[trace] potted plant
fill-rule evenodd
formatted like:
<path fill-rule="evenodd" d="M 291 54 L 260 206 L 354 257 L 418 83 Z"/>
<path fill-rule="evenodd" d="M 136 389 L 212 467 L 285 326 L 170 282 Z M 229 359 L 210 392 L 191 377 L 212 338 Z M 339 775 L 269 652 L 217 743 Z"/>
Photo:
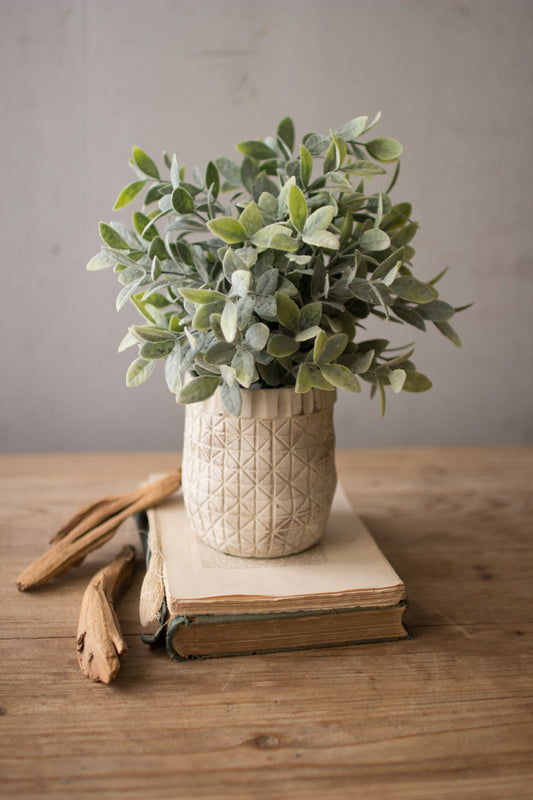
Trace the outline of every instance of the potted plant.
<path fill-rule="evenodd" d="M 326 135 L 309 133 L 296 150 L 292 119 L 284 118 L 273 137 L 240 143 L 241 164 L 222 156 L 208 163 L 204 173 L 195 167 L 189 179 L 176 157 L 164 154 L 165 176 L 145 152 L 135 146 L 130 163 L 138 177 L 119 193 L 114 209 L 120 209 L 144 192 L 144 209 L 134 211 L 131 228 L 117 222 L 99 223 L 103 249 L 89 262 L 88 269 L 113 268 L 121 285 L 116 308 L 132 303 L 144 320 L 130 327 L 118 350 L 137 345 L 140 353 L 127 370 L 127 385 L 135 386 L 147 379 L 161 360 L 168 388 L 186 408 L 183 478 L 184 498 L 193 529 L 214 548 L 237 555 L 274 557 L 300 551 L 317 542 L 325 527 L 335 486 L 333 407 L 337 389 L 358 393 L 364 381 L 379 398 L 383 415 L 387 391 L 423 392 L 431 387 L 429 379 L 415 368 L 412 345 L 393 349 L 387 338 L 364 338 L 365 319 L 376 316 L 386 324 L 407 323 L 423 331 L 430 322 L 457 346 L 461 341 L 449 321 L 459 309 L 440 299 L 435 286 L 444 273 L 425 283 L 413 275 L 413 239 L 418 229 L 408 202 L 392 203 L 389 195 L 397 181 L 402 147 L 394 138 L 368 136 L 380 119 L 379 113 L 373 121 L 359 116 Z M 393 168 L 384 190 L 369 192 L 366 183 Z"/>

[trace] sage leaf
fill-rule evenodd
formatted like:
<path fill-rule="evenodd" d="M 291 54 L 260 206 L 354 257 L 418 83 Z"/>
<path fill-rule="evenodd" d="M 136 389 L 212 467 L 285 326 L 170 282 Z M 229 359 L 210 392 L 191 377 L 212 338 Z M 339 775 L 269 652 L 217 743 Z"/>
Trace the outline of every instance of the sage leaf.
<path fill-rule="evenodd" d="M 231 300 L 227 300 L 221 317 L 221 327 L 225 340 L 230 343 L 234 341 L 237 333 L 237 312 L 235 304 Z"/>
<path fill-rule="evenodd" d="M 206 188 L 211 190 L 213 198 L 216 199 L 219 193 L 220 187 L 220 180 L 218 170 L 214 162 L 210 161 L 207 166 L 206 170 L 205 181 Z"/>
<path fill-rule="evenodd" d="M 132 151 L 133 159 L 136 165 L 143 173 L 152 178 L 159 180 L 160 178 L 158 170 L 155 164 L 152 160 L 141 148 L 134 146 Z"/>
<path fill-rule="evenodd" d="M 147 359 L 154 360 L 167 357 L 174 347 L 174 342 L 170 340 L 165 341 L 155 342 L 145 342 L 140 349 L 140 357 Z"/>
<path fill-rule="evenodd" d="M 209 398 L 214 394 L 220 382 L 220 378 L 212 376 L 201 376 L 193 378 L 182 387 L 177 396 L 177 401 L 184 404 L 200 402 Z"/>
<path fill-rule="evenodd" d="M 402 145 L 395 139 L 388 137 L 381 137 L 373 140 L 365 144 L 365 148 L 372 157 L 381 162 L 389 162 L 397 160 L 403 151 Z"/>
<path fill-rule="evenodd" d="M 294 338 L 283 334 L 272 334 L 268 340 L 267 351 L 272 355 L 278 357 L 286 357 L 292 355 L 299 349 L 299 345 Z"/>
<path fill-rule="evenodd" d="M 242 185 L 240 169 L 236 163 L 230 159 L 225 157 L 220 157 L 215 160 L 215 164 L 220 173 L 231 186 L 238 187 Z"/>
<path fill-rule="evenodd" d="M 297 393 L 305 393 L 311 390 L 313 387 L 309 366 L 305 363 L 300 365 L 297 375 L 294 391 Z"/>
<path fill-rule="evenodd" d="M 120 193 L 117 198 L 113 207 L 116 210 L 120 209 L 128 204 L 137 196 L 146 184 L 146 179 L 128 184 Z"/>
<path fill-rule="evenodd" d="M 400 276 L 395 279 L 391 285 L 391 289 L 400 297 L 405 300 L 419 304 L 423 304 L 437 299 L 438 295 L 436 290 L 432 287 L 420 281 L 416 278 L 412 276 Z"/>
<path fill-rule="evenodd" d="M 337 364 L 324 364 L 320 366 L 320 372 L 327 381 L 336 387 L 356 393 L 361 391 L 361 387 L 357 378 L 347 367 Z"/>
<path fill-rule="evenodd" d="M 219 300 L 225 301 L 226 299 L 225 295 L 217 291 L 209 289 L 202 289 L 190 287 L 180 287 L 178 291 L 181 296 L 190 301 L 196 304 L 209 304 Z"/>
<path fill-rule="evenodd" d="M 231 217 L 220 217 L 207 222 L 207 226 L 213 234 L 228 244 L 233 244 L 242 242 L 248 237 L 245 229 L 239 221 Z"/>
<path fill-rule="evenodd" d="M 420 330 L 425 331 L 426 327 L 424 320 L 419 312 L 412 307 L 394 304 L 392 309 L 394 313 L 398 318 L 407 323 L 412 325 Z"/>
<path fill-rule="evenodd" d="M 329 231 L 319 230 L 310 234 L 303 234 L 302 239 L 306 244 L 327 249 L 336 250 L 340 248 L 339 238 Z"/>
<path fill-rule="evenodd" d="M 252 382 L 254 373 L 254 359 L 252 354 L 243 348 L 238 348 L 236 353 L 230 365 L 234 368 L 236 374 L 236 378 L 240 385 L 245 388 L 249 388 Z"/>
<path fill-rule="evenodd" d="M 312 161 L 312 156 L 308 149 L 302 144 L 300 148 L 300 176 L 302 184 L 305 188 L 308 186 L 312 173 L 313 162 Z"/>
<path fill-rule="evenodd" d="M 390 384 L 394 392 L 394 393 L 398 394 L 402 389 L 405 383 L 407 375 L 406 371 L 402 369 L 396 369 L 391 371 L 388 376 Z"/>
<path fill-rule="evenodd" d="M 267 296 L 275 293 L 278 284 L 279 276 L 279 269 L 270 269 L 260 275 L 256 282 L 256 290 L 259 295 Z"/>
<path fill-rule="evenodd" d="M 317 364 L 321 365 L 330 363 L 336 360 L 344 351 L 348 342 L 348 337 L 345 333 L 333 334 L 328 338 L 323 330 L 325 341 L 319 335 L 315 342 L 315 349 L 313 359 Z"/>
<path fill-rule="evenodd" d="M 252 201 L 247 206 L 241 214 L 239 218 L 240 223 L 246 232 L 248 238 L 250 238 L 262 228 L 262 220 L 260 211 L 256 203 Z"/>
<path fill-rule="evenodd" d="M 205 359 L 208 364 L 216 365 L 229 364 L 235 354 L 236 350 L 235 346 L 223 341 L 219 341 L 209 347 L 205 354 Z"/>
<path fill-rule="evenodd" d="M 363 252 L 375 252 L 385 250 L 390 247 L 390 239 L 387 233 L 379 228 L 377 229 L 372 228 L 364 232 L 361 236 L 359 243 L 360 247 Z"/>
<path fill-rule="evenodd" d="M 249 156 L 260 161 L 277 157 L 277 153 L 263 142 L 254 140 L 250 140 L 239 143 L 236 148 L 245 156 Z"/>
<path fill-rule="evenodd" d="M 304 226 L 304 234 L 310 234 L 327 229 L 331 223 L 335 214 L 335 207 L 330 205 L 319 208 L 309 215 Z"/>
<path fill-rule="evenodd" d="M 320 334 L 321 330 L 320 326 L 315 325 L 305 329 L 301 329 L 295 336 L 295 340 L 298 342 L 307 341 L 314 338 Z"/>
<path fill-rule="evenodd" d="M 181 385 L 180 373 L 181 349 L 179 343 L 176 343 L 174 347 L 166 359 L 164 372 L 168 390 L 174 394 L 179 392 Z"/>
<path fill-rule="evenodd" d="M 350 162 L 343 166 L 343 172 L 351 174 L 361 177 L 370 177 L 381 174 L 386 174 L 386 170 L 375 163 L 364 160 L 355 160 L 357 161 Z"/>
<path fill-rule="evenodd" d="M 236 382 L 231 386 L 224 382 L 221 387 L 221 399 L 226 411 L 233 416 L 239 416 L 242 409 L 242 399 L 239 387 Z"/>
<path fill-rule="evenodd" d="M 231 281 L 233 289 L 238 296 L 244 296 L 248 293 L 252 277 L 250 270 L 244 270 L 238 269 L 233 272 L 231 276 Z"/>
<path fill-rule="evenodd" d="M 126 380 L 127 386 L 131 387 L 139 385 L 145 381 L 151 374 L 155 366 L 155 362 L 139 357 L 132 362 L 127 371 Z"/>
<path fill-rule="evenodd" d="M 179 186 L 173 190 L 171 198 L 172 208 L 179 214 L 188 214 L 194 211 L 194 200 L 188 191 L 181 186 Z"/>
<path fill-rule="evenodd" d="M 301 309 L 300 314 L 299 326 L 301 330 L 307 329 L 319 325 L 322 315 L 322 302 L 313 302 L 306 305 Z"/>
<path fill-rule="evenodd" d="M 90 271 L 95 271 L 104 269 L 112 267 L 115 263 L 111 256 L 103 250 L 94 256 L 93 256 L 88 263 L 86 269 Z"/>
<path fill-rule="evenodd" d="M 435 321 L 434 324 L 443 335 L 451 341 L 454 345 L 458 347 L 462 347 L 462 342 L 459 336 L 453 327 L 448 322 L 444 321 Z"/>
<path fill-rule="evenodd" d="M 279 124 L 277 131 L 277 134 L 287 146 L 291 154 L 294 148 L 295 133 L 294 124 L 291 118 L 287 116 L 283 118 Z"/>
<path fill-rule="evenodd" d="M 418 311 L 423 318 L 435 322 L 444 322 L 449 320 L 455 313 L 455 309 L 449 304 L 441 300 L 434 300 L 425 304 L 418 309 Z"/>
<path fill-rule="evenodd" d="M 432 383 L 427 376 L 415 371 L 406 371 L 406 378 L 402 388 L 405 391 L 413 393 L 418 393 L 426 391 L 432 387 Z"/>
<path fill-rule="evenodd" d="M 293 333 L 298 332 L 300 317 L 300 312 L 298 307 L 294 301 L 288 296 L 278 291 L 275 296 L 277 316 L 281 324 Z"/>
<path fill-rule="evenodd" d="M 360 116 L 346 123 L 338 128 L 334 131 L 335 137 L 344 139 L 344 141 L 351 142 L 356 140 L 364 130 L 368 120 L 368 116 Z"/>
<path fill-rule="evenodd" d="M 268 326 L 263 323 L 255 323 L 248 328 L 245 335 L 245 342 L 252 350 L 259 351 L 263 350 L 266 346 L 270 332 Z"/>
<path fill-rule="evenodd" d="M 129 250 L 130 248 L 128 244 L 124 240 L 110 225 L 104 222 L 100 222 L 99 227 L 100 235 L 102 239 L 107 245 L 113 249 L 122 250 Z"/>
<path fill-rule="evenodd" d="M 298 231 L 302 232 L 308 215 L 307 205 L 304 194 L 296 184 L 290 187 L 288 198 L 288 203 L 290 218 L 293 224 Z"/>

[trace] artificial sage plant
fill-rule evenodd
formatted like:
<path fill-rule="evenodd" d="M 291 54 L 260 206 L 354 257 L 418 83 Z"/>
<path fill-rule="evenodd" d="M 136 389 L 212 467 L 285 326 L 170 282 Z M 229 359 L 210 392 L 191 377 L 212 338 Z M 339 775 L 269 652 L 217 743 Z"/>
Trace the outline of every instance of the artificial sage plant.
<path fill-rule="evenodd" d="M 139 178 L 121 191 L 114 207 L 119 210 L 144 192 L 143 208 L 133 212 L 132 229 L 118 222 L 99 223 L 103 247 L 87 266 L 92 271 L 112 266 L 122 287 L 117 298 L 117 310 L 130 301 L 145 320 L 130 327 L 118 350 L 137 344 L 140 352 L 127 371 L 127 385 L 138 385 L 151 375 L 157 361 L 164 361 L 166 382 L 181 404 L 206 400 L 220 385 L 223 404 L 230 414 L 238 415 L 241 408 L 240 388 L 292 387 L 301 394 L 312 389 L 361 391 L 360 379 L 371 384 L 371 394 L 380 394 L 382 415 L 385 409 L 385 390 L 419 392 L 429 389 L 432 382 L 414 367 L 411 345 L 392 349 L 387 338 L 364 339 L 364 320 L 371 316 L 425 330 L 430 321 L 458 347 L 461 341 L 449 321 L 459 309 L 440 299 L 435 286 L 446 270 L 427 283 L 413 276 L 413 240 L 418 228 L 407 202 L 392 204 L 389 195 L 398 177 L 401 144 L 393 138 L 365 138 L 381 118 L 379 113 L 371 123 L 363 115 L 324 135 L 309 133 L 296 151 L 293 121 L 287 117 L 281 122 L 274 137 L 240 143 L 241 164 L 223 156 L 209 162 L 204 173 L 195 166 L 187 180 L 184 166 L 164 152 L 165 177 L 145 151 L 135 146 L 130 163 Z M 394 165 L 386 190 L 369 193 L 364 182 L 387 173 L 387 165 Z"/>

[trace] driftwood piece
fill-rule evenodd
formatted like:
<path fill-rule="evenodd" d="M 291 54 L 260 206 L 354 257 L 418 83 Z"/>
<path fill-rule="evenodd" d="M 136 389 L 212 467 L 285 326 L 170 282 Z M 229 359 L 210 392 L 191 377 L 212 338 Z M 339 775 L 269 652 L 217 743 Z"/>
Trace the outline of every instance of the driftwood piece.
<path fill-rule="evenodd" d="M 21 573 L 15 582 L 20 591 L 24 591 L 66 571 L 69 567 L 80 564 L 89 552 L 101 546 L 113 536 L 118 526 L 128 517 L 159 504 L 179 488 L 181 480 L 181 470 L 177 469 L 158 480 L 123 495 L 113 495 L 102 499 L 80 510 L 51 540 L 52 546 Z"/>
<path fill-rule="evenodd" d="M 126 642 L 122 636 L 119 623 L 114 606 L 131 583 L 135 566 L 135 549 L 131 546 L 125 546 L 115 560 L 98 572 L 91 580 L 85 592 L 81 605 L 76 644 L 77 655 L 81 671 L 92 680 L 108 684 L 114 679 L 120 668 L 119 656 L 127 650 Z"/>

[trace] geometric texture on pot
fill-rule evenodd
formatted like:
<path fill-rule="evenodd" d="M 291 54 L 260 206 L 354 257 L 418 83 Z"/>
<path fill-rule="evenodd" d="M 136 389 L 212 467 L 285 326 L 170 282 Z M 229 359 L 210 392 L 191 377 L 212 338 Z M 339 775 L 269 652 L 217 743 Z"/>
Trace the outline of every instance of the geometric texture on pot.
<path fill-rule="evenodd" d="M 186 406 L 183 460 L 183 493 L 185 506 L 193 531 L 206 543 L 219 551 L 238 556 L 264 558 L 286 556 L 309 548 L 320 539 L 326 527 L 337 480 L 334 461 L 335 439 L 333 421 L 334 392 L 314 389 L 304 394 L 296 394 L 292 388 L 244 390 L 243 407 L 240 417 L 230 416 L 222 406 L 218 393 L 207 401 Z"/>

